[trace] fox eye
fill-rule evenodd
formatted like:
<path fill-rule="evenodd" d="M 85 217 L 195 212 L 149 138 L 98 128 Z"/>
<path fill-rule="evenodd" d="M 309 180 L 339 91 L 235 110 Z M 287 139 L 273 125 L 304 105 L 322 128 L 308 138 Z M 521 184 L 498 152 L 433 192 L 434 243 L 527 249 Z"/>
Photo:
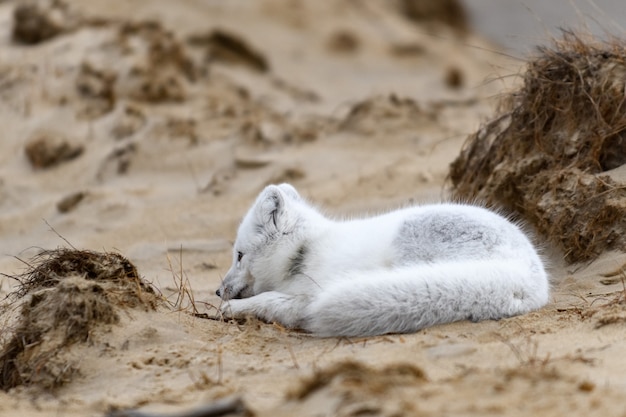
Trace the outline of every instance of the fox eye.
<path fill-rule="evenodd" d="M 238 251 L 237 254 L 237 262 L 240 262 L 242 259 L 244 255 L 242 252 Z"/>

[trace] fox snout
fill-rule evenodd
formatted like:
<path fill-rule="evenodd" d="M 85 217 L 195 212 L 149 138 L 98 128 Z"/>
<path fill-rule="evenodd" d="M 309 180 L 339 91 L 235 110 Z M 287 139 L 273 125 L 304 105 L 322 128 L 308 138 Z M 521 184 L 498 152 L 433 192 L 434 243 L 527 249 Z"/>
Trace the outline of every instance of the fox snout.
<path fill-rule="evenodd" d="M 247 294 L 248 290 L 248 286 L 245 286 L 239 290 L 234 290 L 232 286 L 226 286 L 222 285 L 219 289 L 216 290 L 216 295 L 226 301 L 232 299 L 236 299 L 245 298 L 250 296 L 253 294 Z"/>
<path fill-rule="evenodd" d="M 232 285 L 227 285 L 225 280 L 225 282 L 216 290 L 216 295 L 224 300 L 234 299 L 238 298 L 242 298 L 240 295 L 241 291 L 237 291 L 233 289 Z"/>
<path fill-rule="evenodd" d="M 227 300 L 241 298 L 241 292 L 234 293 L 234 292 L 230 286 L 223 285 L 215 291 L 216 295 L 226 301 Z"/>
<path fill-rule="evenodd" d="M 246 298 L 253 295 L 252 284 L 253 281 L 248 273 L 241 271 L 230 269 L 224 278 L 221 286 L 216 291 L 216 295 L 224 300 Z"/>

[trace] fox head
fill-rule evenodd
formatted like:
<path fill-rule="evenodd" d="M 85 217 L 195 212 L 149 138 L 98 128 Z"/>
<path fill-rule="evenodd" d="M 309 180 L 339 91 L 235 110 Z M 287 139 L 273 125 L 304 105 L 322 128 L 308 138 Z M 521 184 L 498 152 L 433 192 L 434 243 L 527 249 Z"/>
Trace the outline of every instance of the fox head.
<path fill-rule="evenodd" d="M 247 298 L 265 291 L 277 290 L 288 274 L 290 260 L 298 250 L 302 238 L 300 209 L 305 205 L 296 190 L 288 184 L 266 186 L 240 224 L 233 250 L 233 259 L 232 264 L 216 294 L 225 300 L 236 298 Z"/>

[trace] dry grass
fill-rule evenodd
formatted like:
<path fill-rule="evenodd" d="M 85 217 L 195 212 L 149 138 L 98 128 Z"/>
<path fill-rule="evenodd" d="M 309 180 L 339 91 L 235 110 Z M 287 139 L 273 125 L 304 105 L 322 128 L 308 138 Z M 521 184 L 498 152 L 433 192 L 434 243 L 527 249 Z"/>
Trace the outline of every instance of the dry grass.
<path fill-rule="evenodd" d="M 98 326 L 118 323 L 120 308 L 132 308 L 155 309 L 159 302 L 159 297 L 150 286 L 140 278 L 134 265 L 120 254 L 88 251 L 61 248 L 42 252 L 27 263 L 29 269 L 21 275 L 9 277 L 18 281 L 18 288 L 7 297 L 15 303 L 22 302 L 16 309 L 18 313 L 12 325 L 6 327 L 2 336 L 4 343 L 0 355 L 0 389 L 7 390 L 20 385 L 35 386 L 44 389 L 54 389 L 69 381 L 80 370 L 77 361 L 72 359 L 68 347 L 77 343 L 89 342 Z"/>
<path fill-rule="evenodd" d="M 140 278 L 136 268 L 128 259 L 115 252 L 100 252 L 62 248 L 51 250 L 44 250 L 27 262 L 28 269 L 23 274 L 9 277 L 19 282 L 18 288 L 8 296 L 13 299 L 19 299 L 36 290 L 56 287 L 60 282 L 68 277 L 80 276 L 88 280 L 100 282 L 107 281 L 119 283 L 121 287 L 128 287 L 130 293 L 128 303 L 135 304 L 131 297 L 139 298 L 142 292 L 154 293 L 152 287 Z"/>
<path fill-rule="evenodd" d="M 503 100 L 500 115 L 469 137 L 459 157 L 452 163 L 448 179 L 455 196 L 466 199 L 478 199 L 520 214 L 532 222 L 538 231 L 561 248 L 569 262 L 590 260 L 609 248 L 626 249 L 626 193 L 626 184 L 618 183 L 603 173 L 626 163 L 626 49 L 622 41 L 615 39 L 605 42 L 581 37 L 571 32 L 564 32 L 562 39 L 554 41 L 553 46 L 540 48 L 538 56 L 528 63 L 523 86 Z"/>
<path fill-rule="evenodd" d="M 196 304 L 196 301 L 188 277 L 183 268 L 182 253 L 182 246 L 179 253 L 178 268 L 175 269 L 169 254 L 166 254 L 169 267 L 176 290 L 175 293 L 176 298 L 174 301 L 170 300 L 167 300 L 171 308 L 176 311 L 181 311 L 195 315 L 199 314 Z"/>
<path fill-rule="evenodd" d="M 182 256 L 183 252 L 183 248 L 181 246 L 177 263 L 179 264 L 175 267 L 171 257 L 167 253 L 167 259 L 175 290 L 173 295 L 174 299 L 171 296 L 166 299 L 167 303 L 172 310 L 192 315 L 199 318 L 204 318 L 218 320 L 223 320 L 219 306 L 215 306 L 209 303 L 196 300 L 194 294 L 190 281 L 184 269 Z M 198 308 L 198 304 L 204 305 L 204 310 L 212 312 L 215 311 L 215 315 L 211 315 L 207 313 L 201 313 Z"/>

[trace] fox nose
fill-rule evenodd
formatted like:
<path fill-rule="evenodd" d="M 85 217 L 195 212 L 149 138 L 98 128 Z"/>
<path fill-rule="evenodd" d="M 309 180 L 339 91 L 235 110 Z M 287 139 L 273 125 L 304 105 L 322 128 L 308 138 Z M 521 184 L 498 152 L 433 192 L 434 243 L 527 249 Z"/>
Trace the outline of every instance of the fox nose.
<path fill-rule="evenodd" d="M 215 293 L 218 297 L 221 297 L 221 293 L 220 289 L 217 289 Z"/>

